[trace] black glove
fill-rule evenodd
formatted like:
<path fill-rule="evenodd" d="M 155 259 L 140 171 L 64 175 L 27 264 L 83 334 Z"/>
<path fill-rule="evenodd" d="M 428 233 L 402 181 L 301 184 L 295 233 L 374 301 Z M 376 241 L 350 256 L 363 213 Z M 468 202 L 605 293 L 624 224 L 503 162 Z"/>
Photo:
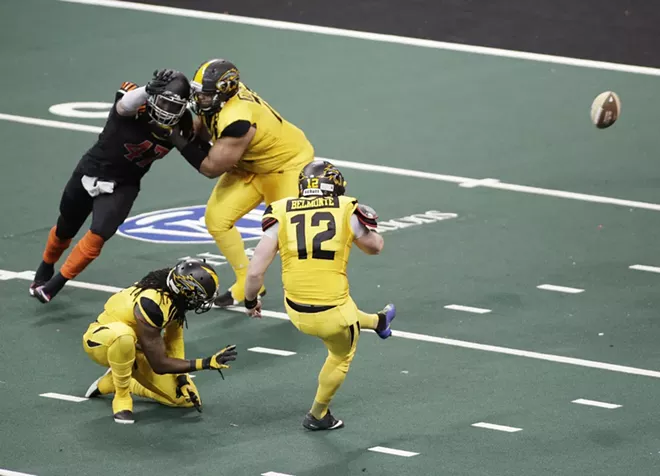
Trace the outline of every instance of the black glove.
<path fill-rule="evenodd" d="M 178 71 L 170 69 L 154 70 L 153 77 L 147 84 L 145 88 L 146 92 L 150 95 L 156 95 L 162 93 L 167 85 L 178 73 Z"/>

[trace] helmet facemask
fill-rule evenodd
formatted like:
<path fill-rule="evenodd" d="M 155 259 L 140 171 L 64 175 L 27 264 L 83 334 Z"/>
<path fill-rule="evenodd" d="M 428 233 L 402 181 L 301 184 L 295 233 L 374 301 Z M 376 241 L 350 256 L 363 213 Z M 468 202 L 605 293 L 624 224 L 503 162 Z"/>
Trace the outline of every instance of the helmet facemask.
<path fill-rule="evenodd" d="M 148 111 L 151 118 L 160 125 L 165 126 L 173 126 L 177 124 L 185 113 L 188 102 L 186 98 L 182 98 L 177 94 L 167 91 L 163 92 L 165 93 L 148 97 Z"/>

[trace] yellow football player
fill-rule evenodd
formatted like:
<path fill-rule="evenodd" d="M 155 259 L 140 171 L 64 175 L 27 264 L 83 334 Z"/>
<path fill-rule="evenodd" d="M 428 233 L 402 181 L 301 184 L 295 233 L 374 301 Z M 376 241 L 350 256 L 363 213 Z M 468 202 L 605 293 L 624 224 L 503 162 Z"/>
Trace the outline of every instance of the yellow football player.
<path fill-rule="evenodd" d="M 286 311 L 292 323 L 302 332 L 322 339 L 328 350 L 328 356 L 318 378 L 318 387 L 313 405 L 303 420 L 303 426 L 310 430 L 330 430 L 343 427 L 343 422 L 333 417 L 328 408 L 333 397 L 343 382 L 355 353 L 361 328 L 373 329 L 384 340 L 392 335 L 390 325 L 396 314 L 394 304 L 389 304 L 378 314 L 367 314 L 359 310 L 350 295 L 346 270 L 353 242 L 366 254 L 379 254 L 383 247 L 383 238 L 376 232 L 377 216 L 374 210 L 345 195 L 345 181 L 339 170 L 327 161 L 317 160 L 304 167 L 299 176 L 299 196 L 280 200 L 271 204 L 264 213 L 262 224 L 264 235 L 256 248 L 249 266 L 245 290 L 245 305 L 249 316 L 261 317 L 261 303 L 257 298 L 266 271 L 279 250 L 281 257 Z"/>
<path fill-rule="evenodd" d="M 200 260 L 189 259 L 179 262 L 174 268 L 166 268 L 150 272 L 142 280 L 110 297 L 104 306 L 104 310 L 89 327 L 83 338 L 83 349 L 94 362 L 109 368 L 106 374 L 94 382 L 84 395 L 89 398 L 114 393 L 112 404 L 114 419 L 117 423 L 134 423 L 132 394 L 148 398 L 172 407 L 195 407 L 201 412 L 201 401 L 197 389 L 187 373 L 204 369 L 218 369 L 229 368 L 227 362 L 235 360 L 237 354 L 234 345 L 228 346 L 205 359 L 184 360 L 183 325 L 186 319 L 186 312 L 192 310 L 199 314 L 210 309 L 218 288 L 218 278 L 214 268 Z"/>
<path fill-rule="evenodd" d="M 241 82 L 238 69 L 230 61 L 215 59 L 204 63 L 197 69 L 191 82 L 193 111 L 201 118 L 196 127 L 197 135 L 193 138 L 182 138 L 176 145 L 184 157 L 204 175 L 210 178 L 220 177 L 208 201 L 205 219 L 207 229 L 234 270 L 236 281 L 227 292 L 217 298 L 215 304 L 222 307 L 244 301 L 243 293 L 248 261 L 240 234 L 233 224 L 263 201 L 269 204 L 278 199 L 297 195 L 297 180 L 300 169 L 314 159 L 314 149 L 302 130 L 286 120 L 258 95 Z M 259 295 L 266 294 L 264 287 Z"/>

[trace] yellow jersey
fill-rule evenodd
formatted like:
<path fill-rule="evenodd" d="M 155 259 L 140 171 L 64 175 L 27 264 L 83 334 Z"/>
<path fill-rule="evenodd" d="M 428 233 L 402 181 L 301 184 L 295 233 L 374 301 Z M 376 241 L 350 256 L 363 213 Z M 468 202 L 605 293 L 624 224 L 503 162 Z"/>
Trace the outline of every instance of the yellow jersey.
<path fill-rule="evenodd" d="M 349 298 L 349 285 L 347 275 L 347 266 L 355 234 L 351 225 L 351 217 L 354 213 L 358 204 L 357 199 L 345 196 L 319 196 L 321 197 L 287 198 L 273 202 L 265 211 L 262 221 L 262 227 L 265 231 L 274 224 L 278 223 L 277 238 L 282 264 L 282 279 L 286 297 L 299 304 L 320 305 L 340 305 Z"/>
<path fill-rule="evenodd" d="M 314 158 L 314 149 L 302 130 L 286 120 L 265 101 L 240 82 L 238 92 L 226 102 L 220 111 L 211 116 L 202 116 L 203 121 L 211 134 L 213 142 L 222 137 L 226 128 L 237 121 L 248 121 L 256 128 L 256 132 L 245 153 L 236 166 L 240 170 L 251 173 L 264 174 L 294 169 L 300 169 Z"/>
<path fill-rule="evenodd" d="M 138 304 L 141 314 L 149 325 L 159 329 L 165 329 L 169 324 L 177 321 L 179 311 L 168 295 L 157 290 L 151 289 L 141 290 L 132 286 L 118 292 L 110 297 L 105 303 L 104 310 L 96 320 L 101 324 L 108 324 L 114 322 L 122 322 L 136 331 L 136 321 L 134 315 L 134 306 Z"/>

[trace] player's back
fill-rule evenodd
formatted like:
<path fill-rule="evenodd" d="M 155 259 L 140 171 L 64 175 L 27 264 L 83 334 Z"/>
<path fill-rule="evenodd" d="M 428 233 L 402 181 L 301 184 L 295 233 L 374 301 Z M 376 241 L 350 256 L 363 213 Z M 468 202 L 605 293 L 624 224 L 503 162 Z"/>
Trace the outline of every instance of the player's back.
<path fill-rule="evenodd" d="M 264 215 L 264 222 L 274 218 L 279 222 L 278 235 L 279 249 L 282 262 L 282 276 L 285 293 L 290 300 L 300 304 L 323 305 L 340 305 L 349 297 L 349 285 L 346 271 L 354 236 L 350 221 L 358 200 L 345 196 L 320 196 L 304 198 L 288 198 L 274 202 Z"/>
<path fill-rule="evenodd" d="M 176 309 L 171 300 L 166 294 L 154 289 L 146 289 L 142 290 L 132 286 L 120 291 L 112 295 L 106 302 L 104 306 L 104 310 L 96 320 L 101 324 L 105 324 L 113 322 L 121 322 L 136 330 L 136 321 L 134 315 L 134 309 L 135 303 L 139 305 L 142 316 L 150 322 L 154 327 L 163 328 L 173 319 Z"/>
<path fill-rule="evenodd" d="M 237 94 L 228 100 L 220 111 L 210 118 L 205 120 L 214 140 L 219 139 L 226 127 L 238 121 L 248 121 L 256 127 L 256 132 L 246 152 L 237 165 L 240 169 L 254 173 L 271 173 L 276 171 L 292 169 L 299 169 L 305 164 L 313 159 L 313 148 L 303 131 L 285 119 L 257 94 L 240 82 Z"/>

